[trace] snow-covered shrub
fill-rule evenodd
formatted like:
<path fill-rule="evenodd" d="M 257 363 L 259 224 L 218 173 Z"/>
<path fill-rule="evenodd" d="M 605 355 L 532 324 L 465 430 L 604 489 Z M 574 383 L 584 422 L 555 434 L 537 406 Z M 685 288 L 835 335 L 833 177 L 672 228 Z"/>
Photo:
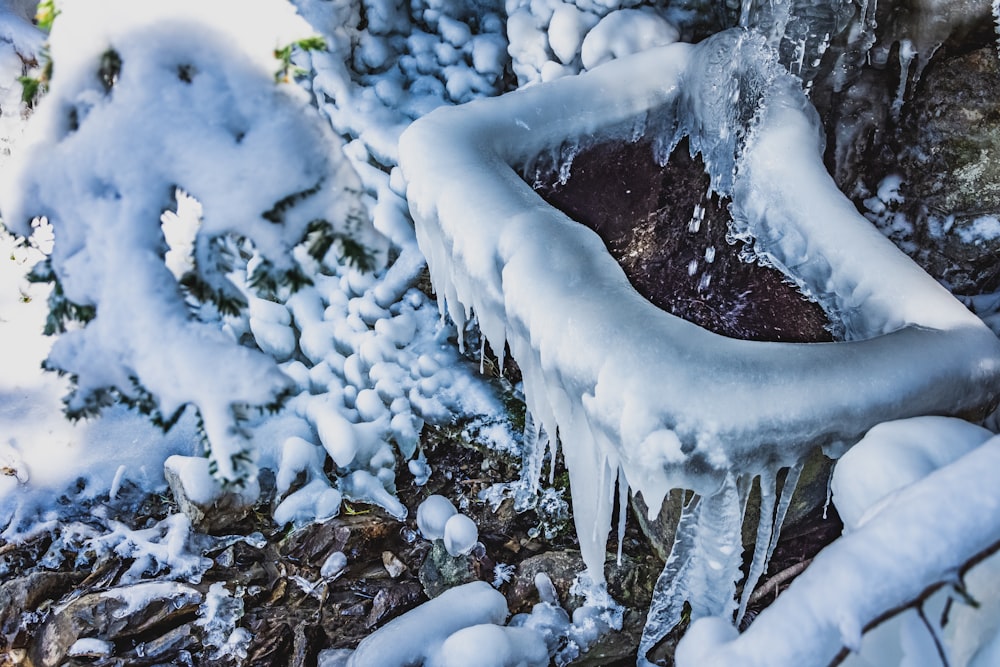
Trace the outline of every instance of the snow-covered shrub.
<path fill-rule="evenodd" d="M 300 88 L 274 79 L 289 64 L 280 48 L 311 36 L 309 26 L 280 0 L 136 3 L 118 0 L 88 0 L 61 5 L 49 39 L 53 69 L 49 92 L 39 104 L 13 168 L 3 184 L 2 209 L 5 223 L 14 233 L 29 236 L 33 218 L 47 217 L 57 237 L 51 257 L 35 271 L 37 279 L 53 281 L 49 329 L 60 334 L 46 364 L 75 378 L 75 388 L 65 403 L 70 416 L 89 415 L 119 397 L 169 426 L 188 404 L 197 408 L 218 476 L 234 482 L 254 475 L 253 454 L 240 423 L 257 408 L 277 405 L 293 385 L 268 353 L 240 344 L 220 326 L 226 316 L 241 312 L 252 301 L 260 328 L 270 323 L 262 301 L 284 295 L 309 280 L 305 269 L 334 252 L 370 269 L 383 242 L 370 225 L 359 196 L 360 183 L 331 133 Z M 166 237 L 161 221 L 189 197 L 197 201 L 186 244 Z"/>

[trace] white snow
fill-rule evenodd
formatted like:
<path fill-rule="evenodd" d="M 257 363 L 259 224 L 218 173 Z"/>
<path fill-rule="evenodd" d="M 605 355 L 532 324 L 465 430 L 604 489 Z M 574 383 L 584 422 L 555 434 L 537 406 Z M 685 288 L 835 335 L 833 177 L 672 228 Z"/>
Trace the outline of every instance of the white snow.
<path fill-rule="evenodd" d="M 831 483 L 833 499 L 846 530 L 852 530 L 862 525 L 870 514 L 878 511 L 881 502 L 896 491 L 925 477 L 935 470 L 958 459 L 983 443 L 993 435 L 990 431 L 960 419 L 942 417 L 926 416 L 879 424 L 867 432 L 858 444 L 838 460 Z"/>
<path fill-rule="evenodd" d="M 462 331 L 472 315 L 496 351 L 506 340 L 525 374 L 525 391 L 537 428 L 527 429 L 526 476 L 540 472 L 542 454 L 558 432 L 574 484 L 578 532 L 590 572 L 599 578 L 614 497 L 641 490 L 652 511 L 673 486 L 700 492 L 667 569 L 688 575 L 680 582 L 664 573 L 646 645 L 688 596 L 698 617 L 678 654 L 680 664 L 749 664 L 784 643 L 792 665 L 831 636 L 856 646 L 866 620 L 945 572 L 950 574 L 978 545 L 975 540 L 997 539 L 982 450 L 997 449 L 996 440 L 963 456 L 984 432 L 935 420 L 895 423 L 870 430 L 868 439 L 884 443 L 879 464 L 894 474 L 871 473 L 837 484 L 838 503 L 857 498 L 855 529 L 821 558 L 787 605 L 733 642 L 732 625 L 711 615 L 733 609 L 743 491 L 756 474 L 764 491 L 765 520 L 758 530 L 749 588 L 770 557 L 787 503 L 773 488 L 778 468 L 795 465 L 814 444 L 827 444 L 832 453 L 881 420 L 975 408 L 997 395 L 997 341 L 960 304 L 875 237 L 833 187 L 819 163 L 818 124 L 807 104 L 782 78 L 762 65 L 752 38 L 719 39 L 628 55 L 676 39 L 677 28 L 652 10 L 625 8 L 613 1 L 460 3 L 365 0 L 365 28 L 357 4 L 298 0 L 301 13 L 323 34 L 331 51 L 295 55 L 295 63 L 312 70 L 306 87 L 336 133 L 350 138 L 345 167 L 338 144 L 314 117 L 303 133 L 280 123 L 288 110 L 310 114 L 307 96 L 288 84 L 273 87 L 273 48 L 310 32 L 283 2 L 68 3 L 53 38 L 58 73 L 53 92 L 40 106 L 32 192 L 11 184 L 0 202 L 11 228 L 24 235 L 34 213 L 47 213 L 57 229 L 54 261 L 81 284 L 70 288 L 78 299 L 103 303 L 101 334 L 95 324 L 60 338 L 54 362 L 68 360 L 74 339 L 96 338 L 114 353 L 93 354 L 87 367 L 104 366 L 91 386 L 124 378 L 112 372 L 125 355 L 168 408 L 191 401 L 186 389 L 216 426 L 232 422 L 223 400 L 254 402 L 288 386 L 293 395 L 280 415 L 242 422 L 247 440 L 227 442 L 209 428 L 220 452 L 250 446 L 260 465 L 276 469 L 278 495 L 273 518 L 295 524 L 335 517 L 343 499 L 377 503 L 401 519 L 406 511 L 394 496 L 396 452 L 421 484 L 433 473 L 417 450 L 423 422 L 448 419 L 454 413 L 496 415 L 498 402 L 467 374 L 447 339 L 455 333 L 411 286 L 424 265 L 405 208 L 413 211 L 442 305 Z M 675 137 L 670 119 L 651 118 L 676 103 L 680 133 L 693 132 L 713 174 L 714 188 L 735 196 L 738 234 L 757 238 L 755 250 L 818 296 L 849 342 L 814 346 L 750 344 L 709 335 L 661 313 L 650 313 L 589 232 L 542 206 L 507 165 L 518 168 L 589 135 L 618 136 L 621 121 L 629 128 L 670 128 L 659 149 L 664 159 Z M 50 344 L 40 337 L 46 289 L 21 280 L 39 254 L 11 248 L 0 238 L 0 522 L 5 540 L 54 529 L 56 513 L 35 514 L 80 476 L 83 498 L 132 483 L 162 489 L 162 463 L 170 454 L 198 455 L 192 410 L 166 437 L 118 405 L 72 427 L 59 417 L 62 379 L 40 374 Z M 244 224 L 319 173 L 386 238 L 365 232 L 382 260 L 388 238 L 395 262 L 362 274 L 330 256 L 324 266 L 308 265 L 314 285 L 289 295 L 248 290 L 245 274 L 217 276 L 250 302 L 246 317 L 189 321 L 175 282 L 205 256 L 196 236 Z M 320 664 L 545 665 L 570 659 L 607 628 L 621 624 L 620 612 L 591 585 L 577 590 L 594 598 L 570 620 L 548 590 L 533 612 L 502 625 L 508 612 L 501 596 L 481 582 L 448 592 L 375 632 L 351 658 L 349 652 L 325 655 Z M 112 522 L 107 535 L 80 523 L 58 531 L 44 562 L 57 566 L 64 549 L 114 550 L 135 561 L 124 580 L 151 576 L 197 581 L 212 562 L 193 552 L 190 523 L 180 514 L 140 531 Z M 219 622 L 208 646 L 238 659 L 250 637 L 237 626 L 243 592 L 211 587 L 198 623 Z M 973 665 L 994 664 L 998 632 L 981 617 L 997 618 L 996 609 L 945 628 Z M 41 35 L 0 5 L 0 64 L 20 68 L 19 54 L 37 54 Z M 474 523 L 452 506 L 419 527 L 458 552 L 478 539 Z M 509 54 L 520 84 L 565 80 L 458 111 L 439 111 L 404 136 L 411 119 L 440 106 L 500 92 Z M 748 76 L 770 90 L 758 126 L 748 131 L 729 104 Z M 149 311 L 166 310 L 171 324 L 161 331 L 146 310 L 107 312 L 117 295 L 154 285 Z M 111 103 L 91 74 L 109 43 L 123 56 Z M 17 85 L 1 89 L 0 150 L 17 139 Z M 859 583 L 841 563 L 857 550 L 897 549 Z M 179 583 L 122 597 L 133 610 L 154 598 L 187 600 Z M 911 443 L 951 433 L 949 451 L 917 447 L 899 466 L 897 436 Z M 151 241 L 167 246 L 166 257 L 109 267 Z M 180 134 L 145 145 L 146 122 L 167 119 Z M 899 183 L 887 179 L 871 205 L 885 212 L 898 202 Z M 175 79 L 180 59 L 198 62 L 190 100 Z M 909 500 L 938 512 L 911 530 L 902 523 Z M 205 469 L 184 473 L 201 498 L 218 491 Z M 263 227 L 251 269 L 269 248 L 292 245 Z M 788 637 L 791 624 L 806 634 L 816 626 L 828 632 L 807 648 Z M 85 217 L 94 236 L 73 232 L 58 221 L 71 211 Z M 338 576 L 347 557 L 336 551 L 323 565 L 323 578 Z M 193 356 L 189 342 L 204 333 L 217 347 Z M 939 464 L 950 478 L 907 486 Z M 967 502 L 987 519 L 974 526 L 956 510 Z M 515 450 L 502 426 L 487 425 L 496 443 Z M 202 185 L 175 176 L 208 164 Z M 983 218 L 970 233 L 988 238 L 997 222 Z M 890 591 L 874 601 L 861 594 L 886 581 Z M 232 353 L 234 340 L 254 341 L 259 351 Z M 813 614 L 808 601 L 832 599 L 832 609 Z M 111 195 L 150 186 L 121 205 Z M 124 222 L 151 220 L 143 238 Z M 581 283 L 600 287 L 600 299 L 582 295 Z M 247 66 L 225 66 L 226 56 L 241 53 Z M 116 127 L 117 144 L 91 129 Z M 228 35 L 223 48 L 201 22 Z M 184 356 L 184 382 L 168 383 Z M 735 162 L 734 141 L 746 141 L 744 158 Z M 43 196 L 59 201 L 27 212 Z"/>
<path fill-rule="evenodd" d="M 436 494 L 428 496 L 417 508 L 417 526 L 422 536 L 427 540 L 443 539 L 445 534 L 445 527 L 449 519 L 457 514 L 457 510 L 448 498 Z"/>
<path fill-rule="evenodd" d="M 467 667 L 472 664 L 481 667 L 547 667 L 549 663 L 549 655 L 544 641 L 539 632 L 529 628 L 519 627 L 508 627 L 491 624 L 481 624 L 461 629 L 449 636 L 443 643 L 438 654 L 425 663 L 426 667 Z"/>
<path fill-rule="evenodd" d="M 485 582 L 472 582 L 446 591 L 439 596 L 396 618 L 364 639 L 346 662 L 346 667 L 367 667 L 374 664 L 383 667 L 402 667 L 423 663 L 438 654 L 443 643 L 454 633 L 465 628 L 482 624 L 503 624 L 508 614 L 504 596 Z"/>
<path fill-rule="evenodd" d="M 446 549 L 450 555 L 455 557 L 469 553 L 476 545 L 478 541 L 478 528 L 471 518 L 463 514 L 455 514 L 449 518 L 445 524 L 443 538 Z"/>
<path fill-rule="evenodd" d="M 67 655 L 73 657 L 84 657 L 97 658 L 110 656 L 113 652 L 114 648 L 114 643 L 110 641 L 93 638 L 79 638 L 68 648 Z"/>
<path fill-rule="evenodd" d="M 582 43 L 581 50 L 582 63 L 585 69 L 591 69 L 605 62 L 655 47 L 675 43 L 679 37 L 679 31 L 667 20 L 653 11 L 645 9 L 621 9 L 607 15 L 587 34 Z"/>
<path fill-rule="evenodd" d="M 312 220 L 327 219 L 340 231 L 355 224 L 357 179 L 337 153 L 337 140 L 309 108 L 300 89 L 274 84 L 274 47 L 310 33 L 289 4 L 263 0 L 254 3 L 255 21 L 247 25 L 227 19 L 247 10 L 245 3 L 135 3 L 105 0 L 67 5 L 50 34 L 50 51 L 59 73 L 35 113 L 10 171 L 4 174 L 2 203 L 5 223 L 13 231 L 27 235 L 31 219 L 45 215 L 59 237 L 50 260 L 69 300 L 97 308 L 99 315 L 88 326 L 60 335 L 49 355 L 49 364 L 79 376 L 70 408 L 85 412 L 106 387 L 136 398 L 136 380 L 155 397 L 165 418 L 189 403 L 198 407 L 220 476 L 233 480 L 253 473 L 241 462 L 247 444 L 235 436 L 233 405 L 264 405 L 289 384 L 268 356 L 234 345 L 218 331 L 189 317 L 179 286 L 162 258 L 160 219 L 178 187 L 200 202 L 203 215 L 195 252 L 202 276 L 212 283 L 211 239 L 233 232 L 255 241 L 257 251 L 279 270 L 292 267 L 291 252 Z M 280 226 L 265 217 L 280 201 L 319 183 L 327 187 L 280 208 Z M 112 50 L 119 58 L 121 72 L 108 71 L 105 82 L 95 74 Z M 374 231 L 351 230 L 364 245 L 380 247 Z M 268 349 L 288 342 L 265 336 Z"/>

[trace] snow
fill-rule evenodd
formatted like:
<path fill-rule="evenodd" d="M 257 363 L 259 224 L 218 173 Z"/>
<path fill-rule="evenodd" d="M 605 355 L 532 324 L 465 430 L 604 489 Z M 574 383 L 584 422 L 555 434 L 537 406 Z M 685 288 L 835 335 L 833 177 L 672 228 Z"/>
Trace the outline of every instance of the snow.
<path fill-rule="evenodd" d="M 611 13 L 601 19 L 593 29 L 588 32 L 581 45 L 582 64 L 585 69 L 591 69 L 605 62 L 649 49 L 653 47 L 666 45 L 678 41 L 679 35 L 677 28 L 655 12 L 641 9 L 623 9 Z"/>
<path fill-rule="evenodd" d="M 37 250 L 16 247 L 11 236 L 0 233 L 0 339 L 10 342 L 0 348 L 0 396 L 0 423 L 4 424 L 0 442 L 0 464 L 13 472 L 0 477 L 0 525 L 8 526 L 3 536 L 8 540 L 37 520 L 39 511 L 81 478 L 87 483 L 80 498 L 94 497 L 109 490 L 116 478 L 120 484 L 125 480 L 151 490 L 164 489 L 163 461 L 173 453 L 190 454 L 195 437 L 193 420 L 185 418 L 166 436 L 146 419 L 119 406 L 107 411 L 104 419 L 90 419 L 72 423 L 65 420 L 60 398 L 69 390 L 67 381 L 40 368 L 52 342 L 41 335 L 47 311 L 46 304 L 48 289 L 41 284 L 28 284 L 23 275 L 43 255 Z"/>
<path fill-rule="evenodd" d="M 878 511 L 879 503 L 894 492 L 925 477 L 931 472 L 956 460 L 988 440 L 993 434 L 986 429 L 959 419 L 943 417 L 927 416 L 879 424 L 867 432 L 858 444 L 839 459 L 831 483 L 834 502 L 847 531 L 862 526 L 869 513 Z"/>
<path fill-rule="evenodd" d="M 547 667 L 549 663 L 549 655 L 541 636 L 536 630 L 520 627 L 508 627 L 489 624 L 481 624 L 457 630 L 443 642 L 439 654 L 424 664 L 428 667 L 465 667 L 472 664 L 482 667 Z"/>
<path fill-rule="evenodd" d="M 631 9 L 609 2 L 416 2 L 299 3 L 299 10 L 329 40 L 330 52 L 296 53 L 294 61 L 311 71 L 304 91 L 273 83 L 273 48 L 310 32 L 285 3 L 259 1 L 248 11 L 241 3 L 142 5 L 107 1 L 69 4 L 52 37 L 59 74 L 28 135 L 27 163 L 2 171 L 9 187 L 0 202 L 11 229 L 26 235 L 32 215 L 46 213 L 56 230 L 54 261 L 74 299 L 102 305 L 100 321 L 59 338 L 52 362 L 71 368 L 77 345 L 92 355 L 80 369 L 97 374 L 84 391 L 137 373 L 166 409 L 194 402 L 206 416 L 217 462 L 227 477 L 226 453 L 249 451 L 276 474 L 275 522 L 298 524 L 337 516 L 343 499 L 379 504 L 401 520 L 407 511 L 394 496 L 397 453 L 420 485 L 432 474 L 418 450 L 422 425 L 462 413 L 496 418 L 503 408 L 460 364 L 448 338 L 456 333 L 412 286 L 424 265 L 407 214 L 410 206 L 441 302 L 462 335 L 472 317 L 496 351 L 507 342 L 524 373 L 529 415 L 526 485 L 496 492 L 536 491 L 544 451 L 562 441 L 573 487 L 578 531 L 590 573 L 600 579 L 614 500 L 640 490 L 653 513 L 671 487 L 698 490 L 660 583 L 644 647 L 667 630 L 689 597 L 698 620 L 677 654 L 681 664 L 752 664 L 759 646 L 784 642 L 791 617 L 859 647 L 866 619 L 962 561 L 978 546 L 949 528 L 930 558 L 952 559 L 895 571 L 879 560 L 892 594 L 868 601 L 834 562 L 878 539 L 908 558 L 918 549 L 899 526 L 903 497 L 947 496 L 961 473 L 925 488 L 913 483 L 933 468 L 962 466 L 988 432 L 935 418 L 870 427 L 888 418 L 970 411 L 996 397 L 998 344 L 979 321 L 869 229 L 833 187 L 821 165 L 818 119 L 750 37 L 725 35 L 699 45 L 646 49 L 677 40 L 676 13 Z M 583 136 L 615 137 L 645 128 L 662 133 L 660 159 L 684 132 L 707 157 L 716 191 L 734 195 L 738 237 L 754 237 L 756 256 L 782 269 L 825 306 L 846 342 L 808 347 L 724 340 L 647 309 L 590 233 L 543 207 L 514 174 L 540 156 L 567 159 Z M 5 236 L 0 268 L 0 335 L 19 344 L 1 349 L 4 439 L 0 441 L 0 519 L 7 540 L 52 527 L 33 513 L 81 476 L 84 497 L 113 496 L 128 482 L 162 489 L 162 463 L 169 455 L 195 496 L 208 499 L 220 490 L 199 453 L 192 409 L 166 437 L 118 405 L 72 427 L 57 416 L 69 383 L 38 371 L 50 348 L 40 336 L 46 290 L 21 278 L 42 253 L 10 248 Z M 471 654 L 497 665 L 562 664 L 622 620 L 596 583 L 577 590 L 592 597 L 570 620 L 549 591 L 532 613 L 506 620 L 503 598 L 478 584 L 447 593 L 375 632 L 353 655 L 328 653 L 322 664 L 469 664 Z M 759 476 L 764 510 L 746 586 L 751 590 L 772 552 L 790 498 L 774 489 L 780 467 L 793 479 L 808 448 L 822 443 L 837 454 L 865 433 L 885 448 L 834 488 L 854 531 L 831 549 L 799 598 L 824 595 L 835 601 L 832 619 L 787 611 L 742 644 L 719 614 L 744 609 L 734 600 L 745 489 Z M 293 295 L 256 293 L 246 281 L 263 256 L 290 266 L 295 233 L 283 237 L 257 219 L 285 194 L 313 184 L 321 173 L 337 197 L 302 203 L 302 221 L 325 207 L 373 221 L 362 235 L 385 264 L 366 274 L 331 256 L 305 267 L 314 283 Z M 115 523 L 108 534 L 80 525 L 59 533 L 46 557 L 54 563 L 80 544 L 136 559 L 125 580 L 156 576 L 196 581 L 211 564 L 198 556 L 189 522 L 177 515 L 140 531 Z M 245 317 L 189 316 L 175 285 L 208 251 L 197 238 L 242 227 L 255 220 L 256 255 L 246 269 L 215 277 L 249 302 Z M 250 638 L 236 626 L 243 593 L 211 587 L 198 623 L 220 623 L 207 646 L 238 658 Z M 38 49 L 41 35 L 4 5 L 0 10 L 0 55 L 9 70 Z M 453 555 L 474 547 L 476 524 L 450 506 L 419 527 L 427 539 L 443 539 Z M 225 437 L 234 417 L 227 401 L 257 404 L 285 387 L 292 393 L 281 414 L 241 421 L 246 440 Z M 564 80 L 468 108 L 436 111 L 399 139 L 412 119 L 436 108 L 503 91 L 508 63 L 522 84 Z M 997 652 L 997 629 L 977 620 L 946 627 L 976 628 L 976 637 L 952 642 L 984 665 Z M 123 56 L 111 104 L 91 73 L 109 43 Z M 873 214 L 892 214 L 900 185 L 889 177 L 870 201 Z M 198 64 L 190 98 L 171 68 L 181 58 Z M 152 117 L 174 128 L 150 145 L 135 141 Z M 110 305 L 125 292 L 155 297 L 137 313 Z M 504 426 L 482 427 L 494 446 L 517 450 Z M 768 93 L 762 106 L 751 96 L 730 105 L 746 80 Z M 900 463 L 900 443 L 929 443 L 948 434 L 948 450 L 920 445 Z M 2 147 L 15 141 L 20 127 L 7 113 L 0 121 Z M 338 551 L 323 564 L 323 577 L 336 578 L 348 563 Z M 144 264 L 129 255 L 155 242 L 166 254 Z M 995 237 L 996 219 L 983 217 L 968 233 Z M 87 234 L 62 225 L 69 212 L 84 217 Z M 952 508 L 986 488 L 982 472 Z M 214 348 L 193 356 L 191 342 L 211 337 Z M 14 86 L 0 90 L 5 110 L 20 93 Z M 204 21 L 227 33 L 226 47 L 213 38 Z M 819 588 L 824 577 L 857 598 Z M 139 217 L 152 223 L 138 232 L 124 223 Z M 752 658 L 712 662 L 729 650 Z M 599 299 L 581 294 L 585 283 L 598 286 Z M 201 184 L 187 176 L 207 164 Z M 263 20 L 233 22 L 234 12 Z M 952 520 L 943 509 L 927 520 Z M 184 595 L 170 587 L 149 594 Z M 246 65 L 225 64 L 237 52 Z"/>
<path fill-rule="evenodd" d="M 457 510 L 448 498 L 436 494 L 428 496 L 418 507 L 416 517 L 418 529 L 423 537 L 429 540 L 444 539 L 445 527 L 449 519 L 457 514 Z"/>
<path fill-rule="evenodd" d="M 446 549 L 451 556 L 455 557 L 467 554 L 478 544 L 478 527 L 468 516 L 461 514 L 455 514 L 449 518 L 445 524 L 443 538 Z"/>
<path fill-rule="evenodd" d="M 295 87 L 274 85 L 274 46 L 308 35 L 308 28 L 288 4 L 262 1 L 254 4 L 259 20 L 247 27 L 224 18 L 246 10 L 242 3 L 167 3 L 148 6 L 110 0 L 92 6 L 77 2 L 65 7 L 50 36 L 51 56 L 60 71 L 34 115 L 11 171 L 5 175 L 2 201 L 5 223 L 16 233 L 28 234 L 31 219 L 44 215 L 59 238 L 50 261 L 70 301 L 95 307 L 100 314 L 89 326 L 64 333 L 53 346 L 48 363 L 77 376 L 77 388 L 68 406 L 75 411 L 88 411 L 106 387 L 137 399 L 134 380 L 154 395 L 166 419 L 187 404 L 197 405 L 221 476 L 232 481 L 253 471 L 238 469 L 246 444 L 230 434 L 234 427 L 233 404 L 264 405 L 288 385 L 269 357 L 235 345 L 213 328 L 191 320 L 175 278 L 166 270 L 160 251 L 160 219 L 178 187 L 199 201 L 203 212 L 195 253 L 201 274 L 211 281 L 209 240 L 233 232 L 255 241 L 257 251 L 278 269 L 291 268 L 290 251 L 314 219 L 328 219 L 335 229 L 346 229 L 360 204 L 350 195 L 360 184 L 336 153 L 337 142 Z M 92 74 L 110 48 L 119 55 L 120 71 L 108 85 Z M 276 205 L 306 184 L 327 183 L 328 187 L 276 210 Z M 374 232 L 354 231 L 360 243 L 379 248 Z M 266 348 L 288 342 L 279 338 L 267 337 Z M 280 214 L 281 226 L 264 218 Z M 214 18 L 218 27 L 207 29 L 205 20 Z M 232 34 L 218 37 L 226 25 Z"/>
<path fill-rule="evenodd" d="M 346 667 L 358 667 L 377 664 L 383 667 L 401 667 L 435 660 L 445 640 L 462 629 L 486 623 L 499 624 L 504 622 L 508 614 L 505 597 L 487 583 L 478 581 L 449 589 L 439 596 L 396 618 L 364 639 L 345 663 Z"/>
<path fill-rule="evenodd" d="M 113 653 L 114 647 L 113 642 L 94 638 L 80 638 L 74 642 L 67 652 L 67 655 L 73 657 L 104 657 L 109 656 Z"/>
<path fill-rule="evenodd" d="M 320 573 L 323 578 L 329 580 L 333 580 L 342 574 L 348 563 L 346 555 L 340 551 L 334 551 L 324 561 L 321 567 Z"/>

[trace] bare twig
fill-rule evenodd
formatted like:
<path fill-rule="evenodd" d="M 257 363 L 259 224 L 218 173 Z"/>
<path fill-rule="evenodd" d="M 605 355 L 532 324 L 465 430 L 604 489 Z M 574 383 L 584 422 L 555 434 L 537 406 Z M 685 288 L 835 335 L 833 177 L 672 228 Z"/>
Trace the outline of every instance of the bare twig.
<path fill-rule="evenodd" d="M 799 562 L 777 573 L 755 589 L 748 600 L 748 605 L 752 605 L 762 600 L 769 595 L 777 595 L 779 587 L 801 574 L 812 561 L 812 557 Z"/>

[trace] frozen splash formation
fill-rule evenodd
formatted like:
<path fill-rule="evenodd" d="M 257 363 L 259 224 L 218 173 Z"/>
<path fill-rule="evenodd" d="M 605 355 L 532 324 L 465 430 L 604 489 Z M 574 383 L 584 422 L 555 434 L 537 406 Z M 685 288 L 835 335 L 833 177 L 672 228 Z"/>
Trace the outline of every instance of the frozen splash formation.
<path fill-rule="evenodd" d="M 845 521 L 845 535 L 818 554 L 811 565 L 740 636 L 723 618 L 702 618 L 692 625 L 678 647 L 676 657 L 678 667 L 813 665 L 832 665 L 848 648 L 853 652 L 842 664 L 852 667 L 899 664 L 983 666 L 996 664 L 998 637 L 995 600 L 991 599 L 1000 563 L 995 551 L 1000 538 L 997 495 L 991 473 L 1000 455 L 1000 439 L 984 429 L 955 418 L 921 417 L 883 423 L 875 427 L 837 463 L 833 478 L 833 500 Z"/>
<path fill-rule="evenodd" d="M 1000 376 L 1000 343 L 984 324 L 877 232 L 839 191 L 822 164 L 823 130 L 797 79 L 788 75 L 764 36 L 734 28 L 695 45 L 674 44 L 620 59 L 585 73 L 457 108 L 438 110 L 415 122 L 401 139 L 400 154 L 410 208 L 441 306 L 462 327 L 473 315 L 493 351 L 508 348 L 523 372 L 527 407 L 544 436 L 536 441 L 541 451 L 560 441 L 573 489 L 574 518 L 588 572 L 600 583 L 616 496 L 639 492 L 654 515 L 671 489 L 689 489 L 697 494 L 684 510 L 673 551 L 658 582 L 640 650 L 640 658 L 677 623 L 687 600 L 693 617 L 730 617 L 744 606 L 773 549 L 801 462 L 819 446 L 835 457 L 880 421 L 930 414 L 979 414 L 996 403 Z M 714 191 L 732 198 L 733 237 L 750 242 L 757 258 L 777 268 L 823 306 L 841 342 L 816 344 L 752 342 L 718 336 L 650 306 L 631 286 L 596 234 L 545 204 L 517 174 L 538 159 L 567 164 L 582 142 L 633 138 L 653 135 L 656 158 L 663 164 L 684 135 L 705 160 Z M 740 528 L 748 492 L 755 477 L 762 487 L 762 514 L 742 601 L 734 600 L 741 562 Z M 775 479 L 785 467 L 790 481 L 778 492 Z"/>

